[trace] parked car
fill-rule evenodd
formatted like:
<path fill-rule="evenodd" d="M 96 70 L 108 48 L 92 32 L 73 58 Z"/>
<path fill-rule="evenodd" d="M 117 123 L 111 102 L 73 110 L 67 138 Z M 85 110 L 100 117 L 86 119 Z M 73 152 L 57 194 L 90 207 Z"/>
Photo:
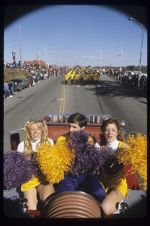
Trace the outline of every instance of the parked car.
<path fill-rule="evenodd" d="M 26 88 L 29 87 L 29 83 L 27 79 L 19 78 L 15 79 L 10 80 L 13 81 L 15 84 L 15 88 L 16 90 L 14 91 L 21 91 L 21 90 Z"/>

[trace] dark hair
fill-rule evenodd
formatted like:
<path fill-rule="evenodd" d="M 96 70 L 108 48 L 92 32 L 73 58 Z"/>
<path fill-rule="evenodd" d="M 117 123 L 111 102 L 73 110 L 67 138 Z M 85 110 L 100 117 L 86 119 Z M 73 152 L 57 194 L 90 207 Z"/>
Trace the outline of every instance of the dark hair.
<path fill-rule="evenodd" d="M 109 118 L 109 119 L 104 120 L 101 127 L 102 131 L 103 132 L 104 132 L 106 127 L 107 127 L 108 124 L 115 124 L 117 128 L 118 131 L 120 131 L 120 125 L 117 119 L 113 118 Z"/>
<path fill-rule="evenodd" d="M 105 145 L 106 144 L 106 140 L 104 136 L 105 128 L 106 128 L 108 124 L 115 124 L 117 128 L 118 133 L 117 138 L 119 141 L 123 141 L 125 140 L 121 132 L 121 128 L 118 120 L 114 118 L 111 118 L 104 120 L 101 126 L 102 135 L 101 136 L 101 140 L 100 138 L 101 142 L 100 140 L 101 145 Z"/>
<path fill-rule="evenodd" d="M 75 113 L 69 116 L 68 121 L 68 123 L 78 123 L 80 127 L 87 126 L 88 119 L 86 118 L 87 117 L 82 114 L 77 112 L 78 113 Z"/>

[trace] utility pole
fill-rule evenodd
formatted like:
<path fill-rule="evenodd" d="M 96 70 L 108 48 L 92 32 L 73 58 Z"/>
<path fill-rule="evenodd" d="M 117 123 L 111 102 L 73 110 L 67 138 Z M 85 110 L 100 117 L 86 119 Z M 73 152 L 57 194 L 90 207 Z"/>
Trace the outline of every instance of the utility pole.
<path fill-rule="evenodd" d="M 122 47 L 120 47 L 120 72 L 122 69 Z"/>
<path fill-rule="evenodd" d="M 46 65 L 47 63 L 47 45 L 45 43 L 44 49 L 45 61 Z"/>
<path fill-rule="evenodd" d="M 20 60 L 20 65 L 22 65 L 22 52 L 21 39 L 21 27 L 19 24 L 17 27 L 19 41 L 19 46 Z"/>
<path fill-rule="evenodd" d="M 46 54 L 51 54 L 54 55 L 52 54 L 56 55 L 58 53 L 56 52 L 49 52 Z M 55 61 L 55 59 L 53 62 L 54 65 Z M 55 58 L 56 60 L 56 57 Z"/>
<path fill-rule="evenodd" d="M 100 53 L 100 58 L 99 56 L 100 60 L 100 69 L 102 66 L 102 49 L 100 50 L 98 50 L 96 51 Z"/>
<path fill-rule="evenodd" d="M 144 28 L 143 24 L 142 24 L 137 20 L 135 18 L 129 17 L 128 20 L 136 22 L 141 28 L 142 29 L 141 32 L 141 41 L 140 50 L 139 65 L 139 76 L 141 72 L 141 68 L 142 56 L 143 44 L 144 34 Z"/>
<path fill-rule="evenodd" d="M 102 48 L 100 51 L 100 69 L 102 66 Z"/>
<path fill-rule="evenodd" d="M 40 66 L 40 52 L 38 52 L 38 63 Z"/>

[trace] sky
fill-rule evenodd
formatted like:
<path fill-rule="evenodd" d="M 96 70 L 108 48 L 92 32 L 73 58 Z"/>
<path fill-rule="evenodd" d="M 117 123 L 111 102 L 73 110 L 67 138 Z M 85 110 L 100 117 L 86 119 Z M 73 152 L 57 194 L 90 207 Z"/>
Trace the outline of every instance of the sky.
<path fill-rule="evenodd" d="M 4 61 L 7 62 L 12 63 L 12 52 L 16 52 L 16 59 L 17 63 L 21 59 L 22 61 L 35 60 L 43 60 L 48 64 L 55 64 L 61 66 L 71 66 L 80 65 L 84 66 L 88 65 L 95 66 L 118 66 L 116 67 L 132 65 L 139 66 L 142 38 L 142 30 L 144 35 L 143 38 L 142 54 L 141 65 L 147 65 L 147 29 L 142 27 L 141 23 L 134 20 L 128 20 L 129 16 L 108 6 L 94 5 L 50 5 L 27 14 L 9 25 L 4 31 Z"/>

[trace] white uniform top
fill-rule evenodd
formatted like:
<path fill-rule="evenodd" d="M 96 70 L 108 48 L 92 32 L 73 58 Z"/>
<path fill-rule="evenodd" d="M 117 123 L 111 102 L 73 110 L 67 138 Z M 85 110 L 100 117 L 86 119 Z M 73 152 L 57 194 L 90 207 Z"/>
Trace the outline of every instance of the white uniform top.
<path fill-rule="evenodd" d="M 107 146 L 107 150 L 106 150 L 110 156 L 111 155 L 114 154 L 117 150 L 119 145 L 119 141 L 117 140 L 115 140 L 111 142 L 106 145 Z M 95 146 L 100 149 L 101 146 L 97 143 L 96 142 Z"/>
<path fill-rule="evenodd" d="M 41 141 L 40 140 L 39 138 L 38 140 L 34 141 L 35 140 L 31 141 L 32 149 L 35 153 L 36 151 L 37 144 Z M 19 143 L 17 150 L 19 152 L 24 152 L 24 141 L 23 141 Z M 48 138 L 49 143 L 53 145 L 54 145 L 54 143 L 52 139 Z"/>
<path fill-rule="evenodd" d="M 108 152 L 110 155 L 116 152 L 118 148 L 119 142 L 118 140 L 116 140 L 112 141 L 112 142 L 107 144 L 108 149 L 109 147 Z"/>

